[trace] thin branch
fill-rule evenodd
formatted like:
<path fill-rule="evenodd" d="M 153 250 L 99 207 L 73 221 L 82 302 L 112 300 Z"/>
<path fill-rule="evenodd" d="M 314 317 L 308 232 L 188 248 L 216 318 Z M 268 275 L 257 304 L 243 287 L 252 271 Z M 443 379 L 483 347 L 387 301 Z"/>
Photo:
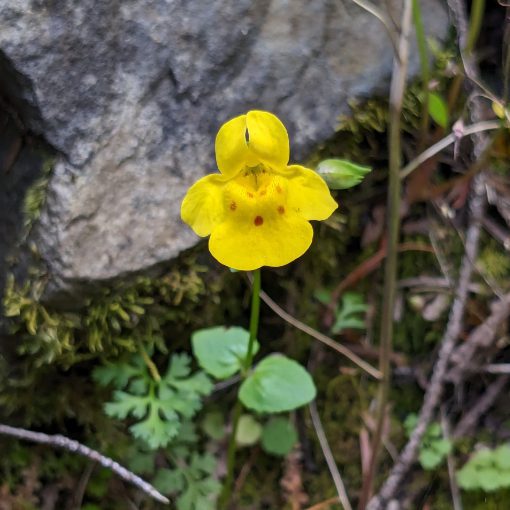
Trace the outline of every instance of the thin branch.
<path fill-rule="evenodd" d="M 494 403 L 510 380 L 510 375 L 503 375 L 498 378 L 491 384 L 485 390 L 478 402 L 468 411 L 458 423 L 453 432 L 452 435 L 454 439 L 467 436 L 474 428 L 479 420 Z"/>
<path fill-rule="evenodd" d="M 418 156 L 407 164 L 400 172 L 400 178 L 404 179 L 423 163 L 463 137 L 474 134 L 498 129 L 502 127 L 501 121 L 497 120 L 490 121 L 482 121 L 466 127 L 459 133 L 451 133 L 447 136 L 436 143 L 423 152 Z"/>
<path fill-rule="evenodd" d="M 121 478 L 127 482 L 133 485 L 154 499 L 162 503 L 166 504 L 170 503 L 169 499 L 164 496 L 151 485 L 115 461 L 84 445 L 76 441 L 61 435 L 49 435 L 44 433 L 36 432 L 16 427 L 12 427 L 4 424 L 0 424 L 0 434 L 6 435 L 20 439 L 35 442 L 41 444 L 45 444 L 84 456 L 99 464 L 103 467 L 111 470 Z"/>
<path fill-rule="evenodd" d="M 480 369 L 481 372 L 493 374 L 510 374 L 510 363 L 493 363 L 495 364 L 490 364 L 486 365 Z"/>
<path fill-rule="evenodd" d="M 453 382 L 459 384 L 466 372 L 472 371 L 478 368 L 475 357 L 476 353 L 480 351 L 484 352 L 494 344 L 500 327 L 508 318 L 510 314 L 510 293 L 503 296 L 491 305 L 491 313 L 483 322 L 470 332 L 468 338 L 451 354 L 451 362 L 452 366 L 447 375 L 448 380 Z"/>
<path fill-rule="evenodd" d="M 398 55 L 397 48 L 397 42 L 395 38 L 395 35 L 390 25 L 393 24 L 393 20 L 385 15 L 385 13 L 371 2 L 367 0 L 351 0 L 356 4 L 375 17 L 381 22 L 386 30 L 391 43 L 395 54 Z"/>
<path fill-rule="evenodd" d="M 323 452 L 324 456 L 332 477 L 338 496 L 340 502 L 343 506 L 345 510 L 352 510 L 352 508 L 342 479 L 327 440 L 317 409 L 315 401 L 312 401 L 309 405 L 309 409 L 313 425 Z"/>
<path fill-rule="evenodd" d="M 279 316 L 293 326 L 340 353 L 373 377 L 377 379 L 381 379 L 381 373 L 375 368 L 366 362 L 346 347 L 337 342 L 333 339 L 323 334 L 311 327 L 303 323 L 285 311 L 262 290 L 260 294 L 261 299 Z"/>

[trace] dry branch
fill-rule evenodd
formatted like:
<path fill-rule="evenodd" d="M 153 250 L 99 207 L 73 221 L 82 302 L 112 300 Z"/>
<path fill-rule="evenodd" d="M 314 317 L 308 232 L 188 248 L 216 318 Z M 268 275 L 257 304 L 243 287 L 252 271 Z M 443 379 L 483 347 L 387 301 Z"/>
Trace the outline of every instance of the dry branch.
<path fill-rule="evenodd" d="M 62 435 L 50 435 L 21 428 L 0 424 L 0 434 L 6 435 L 20 439 L 35 442 L 41 444 L 45 444 L 84 456 L 106 468 L 111 470 L 121 478 L 135 486 L 148 495 L 158 501 L 165 504 L 170 504 L 169 500 L 151 485 L 110 458 L 105 456 L 94 450 L 74 440 L 68 438 Z"/>

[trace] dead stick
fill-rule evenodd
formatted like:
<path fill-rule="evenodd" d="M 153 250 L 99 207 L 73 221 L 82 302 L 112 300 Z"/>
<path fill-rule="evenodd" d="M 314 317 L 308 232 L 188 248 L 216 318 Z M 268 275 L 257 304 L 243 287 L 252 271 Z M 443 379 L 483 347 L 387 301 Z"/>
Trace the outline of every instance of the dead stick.
<path fill-rule="evenodd" d="M 510 379 L 510 375 L 503 375 L 496 379 L 484 392 L 482 396 L 478 401 L 458 423 L 453 432 L 452 437 L 456 439 L 467 435 L 472 430 L 473 430 L 481 416 L 483 416 L 494 403 L 497 398 L 501 393 L 503 389 L 508 383 Z"/>
<path fill-rule="evenodd" d="M 76 441 L 59 434 L 53 435 L 32 431 L 21 428 L 0 424 L 0 434 L 6 435 L 20 439 L 48 445 L 66 450 L 86 457 L 98 463 L 103 467 L 111 470 L 124 480 L 134 485 L 145 493 L 161 503 L 168 504 L 170 503 L 169 499 L 164 496 L 151 485 L 113 460 L 86 446 Z"/>

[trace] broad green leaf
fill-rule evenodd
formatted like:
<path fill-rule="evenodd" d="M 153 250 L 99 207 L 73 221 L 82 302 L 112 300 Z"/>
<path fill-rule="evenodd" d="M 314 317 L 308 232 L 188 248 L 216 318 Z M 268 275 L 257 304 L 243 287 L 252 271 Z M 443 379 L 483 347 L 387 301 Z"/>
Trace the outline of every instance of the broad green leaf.
<path fill-rule="evenodd" d="M 433 120 L 441 127 L 446 128 L 448 124 L 448 108 L 446 103 L 442 97 L 436 93 L 429 93 L 429 101 L 428 105 L 429 113 Z"/>
<path fill-rule="evenodd" d="M 317 173 L 324 179 L 330 189 L 337 190 L 350 188 L 360 183 L 368 173 L 370 173 L 372 169 L 369 167 L 360 165 L 346 160 L 338 159 L 328 159 L 320 162 L 316 169 Z"/>
<path fill-rule="evenodd" d="M 298 438 L 296 430 L 294 426 L 287 418 L 281 417 L 272 417 L 266 424 L 263 429 L 261 443 L 264 450 L 268 453 L 279 456 L 285 456 L 290 452 L 297 441 Z"/>
<path fill-rule="evenodd" d="M 225 421 L 223 413 L 219 411 L 214 411 L 206 414 L 202 423 L 202 430 L 206 433 L 208 437 L 214 440 L 221 440 L 225 436 L 226 432 Z"/>
<path fill-rule="evenodd" d="M 242 328 L 238 327 L 234 327 L 228 328 L 221 326 L 201 330 L 194 332 L 192 336 L 192 346 L 193 352 L 198 361 L 199 365 L 208 373 L 219 379 L 225 379 L 231 376 L 240 370 L 247 353 L 249 338 L 249 332 Z M 254 355 L 258 350 L 260 345 L 255 340 L 253 348 Z"/>
<path fill-rule="evenodd" d="M 262 431 L 262 427 L 258 421 L 251 415 L 245 414 L 240 417 L 236 433 L 236 444 L 244 446 L 250 446 L 254 444 L 259 440 Z"/>
<path fill-rule="evenodd" d="M 256 366 L 254 370 L 242 384 L 239 393 L 240 401 L 248 408 L 260 412 L 275 413 L 293 410 L 306 404 L 313 400 L 316 395 L 316 390 L 312 379 L 308 372 L 300 365 L 294 361 L 282 355 L 272 355 L 265 358 Z"/>

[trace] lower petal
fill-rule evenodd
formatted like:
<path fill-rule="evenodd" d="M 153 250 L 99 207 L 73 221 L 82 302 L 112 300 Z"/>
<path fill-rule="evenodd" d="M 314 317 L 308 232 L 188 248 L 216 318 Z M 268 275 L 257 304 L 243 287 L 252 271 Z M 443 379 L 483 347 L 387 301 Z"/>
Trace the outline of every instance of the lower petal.
<path fill-rule="evenodd" d="M 182 202 L 181 209 L 181 218 L 186 223 L 194 230 L 197 235 L 204 237 L 210 234 L 214 228 L 223 221 L 224 214 L 223 193 L 227 179 L 217 174 L 212 174 L 204 177 L 197 181 L 188 191 Z"/>
<path fill-rule="evenodd" d="M 300 257 L 310 246 L 313 236 L 313 230 L 308 221 L 296 214 L 284 213 L 278 218 L 265 218 L 259 215 L 249 221 L 235 221 L 230 217 L 214 229 L 209 240 L 209 248 L 213 256 L 221 263 L 234 269 L 247 271 L 256 269 L 264 266 L 277 267 L 285 265 Z"/>
<path fill-rule="evenodd" d="M 285 176 L 288 180 L 288 200 L 287 204 L 291 210 L 301 215 L 308 220 L 326 220 L 337 209 L 338 205 L 332 197 L 328 187 L 324 180 L 314 171 L 298 165 L 288 166 Z"/>

